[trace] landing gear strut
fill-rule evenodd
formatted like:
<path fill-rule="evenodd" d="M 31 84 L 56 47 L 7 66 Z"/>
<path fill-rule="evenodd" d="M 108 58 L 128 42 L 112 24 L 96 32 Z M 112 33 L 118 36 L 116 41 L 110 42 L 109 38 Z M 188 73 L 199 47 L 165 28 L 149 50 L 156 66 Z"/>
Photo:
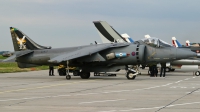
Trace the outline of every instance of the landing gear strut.
<path fill-rule="evenodd" d="M 66 79 L 69 80 L 71 79 L 71 76 L 69 74 L 69 66 L 68 66 L 69 62 L 67 60 L 67 69 L 68 67 L 67 71 Z"/>

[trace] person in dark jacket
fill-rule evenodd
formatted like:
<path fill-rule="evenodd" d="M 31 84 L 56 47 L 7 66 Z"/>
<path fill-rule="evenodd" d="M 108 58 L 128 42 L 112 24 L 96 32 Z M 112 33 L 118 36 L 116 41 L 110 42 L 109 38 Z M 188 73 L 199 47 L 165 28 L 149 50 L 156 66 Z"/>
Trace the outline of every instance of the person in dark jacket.
<path fill-rule="evenodd" d="M 155 73 L 155 77 L 157 77 L 158 72 L 157 65 L 158 64 L 154 65 Z"/>
<path fill-rule="evenodd" d="M 51 64 L 49 67 L 49 76 L 54 76 L 54 68 Z"/>
<path fill-rule="evenodd" d="M 160 76 L 161 78 L 162 76 L 165 77 L 166 67 L 166 63 L 161 63 L 161 67 Z"/>
<path fill-rule="evenodd" d="M 154 65 L 152 65 L 151 67 L 150 65 L 150 70 L 151 72 L 150 77 L 154 77 L 155 72 Z"/>

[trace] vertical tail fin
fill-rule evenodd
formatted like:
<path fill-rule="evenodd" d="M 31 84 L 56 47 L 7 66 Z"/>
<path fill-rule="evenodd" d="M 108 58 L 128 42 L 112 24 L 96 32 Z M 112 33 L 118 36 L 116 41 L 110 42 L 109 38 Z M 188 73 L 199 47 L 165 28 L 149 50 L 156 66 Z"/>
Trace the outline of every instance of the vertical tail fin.
<path fill-rule="evenodd" d="M 190 41 L 188 40 L 186 40 L 186 46 L 190 46 Z"/>
<path fill-rule="evenodd" d="M 118 41 L 116 42 L 125 42 L 124 38 L 113 28 L 106 22 L 104 21 L 95 21 L 93 22 L 98 31 L 103 42 L 104 44 L 104 42 L 106 43 Z"/>
<path fill-rule="evenodd" d="M 44 49 L 50 49 L 51 47 L 42 46 L 36 43 L 32 40 L 26 35 L 22 32 L 16 28 L 12 27 L 10 27 L 10 30 L 13 43 L 14 49 L 16 51 L 27 50 L 27 49 L 31 50 Z"/>
<path fill-rule="evenodd" d="M 182 46 L 178 41 L 178 39 L 177 41 L 175 37 L 172 37 L 172 44 L 176 47 L 182 47 Z"/>

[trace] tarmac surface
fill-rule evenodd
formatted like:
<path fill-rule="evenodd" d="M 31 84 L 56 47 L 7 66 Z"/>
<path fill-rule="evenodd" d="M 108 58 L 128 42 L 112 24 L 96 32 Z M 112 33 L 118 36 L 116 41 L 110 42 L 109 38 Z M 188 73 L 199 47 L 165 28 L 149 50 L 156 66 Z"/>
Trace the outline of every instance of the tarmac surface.
<path fill-rule="evenodd" d="M 171 72 L 167 73 L 166 78 L 160 77 L 150 77 L 147 75 L 138 75 L 135 80 L 127 80 L 124 74 L 124 71 L 120 71 L 117 75 L 117 77 L 97 76 L 94 77 L 92 74 L 90 79 L 82 79 L 77 76 L 72 76 L 72 80 L 66 80 L 64 76 L 58 76 L 56 72 L 55 76 L 48 76 L 48 70 L 42 71 L 37 71 L 17 73 L 12 73 L 0 74 L 0 111 L 3 112 L 48 112 L 200 112 L 200 77 L 193 76 L 191 72 Z M 147 74 L 147 70 L 141 70 L 142 74 Z"/>

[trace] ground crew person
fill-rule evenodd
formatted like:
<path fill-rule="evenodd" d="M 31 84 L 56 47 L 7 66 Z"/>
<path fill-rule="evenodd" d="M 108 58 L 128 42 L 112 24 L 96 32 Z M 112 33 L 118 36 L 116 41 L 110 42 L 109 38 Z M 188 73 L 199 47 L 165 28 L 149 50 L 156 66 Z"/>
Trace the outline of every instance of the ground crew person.
<path fill-rule="evenodd" d="M 155 72 L 154 65 L 152 65 L 151 67 L 150 65 L 150 70 L 151 72 L 150 77 L 154 77 Z"/>
<path fill-rule="evenodd" d="M 49 76 L 54 76 L 54 68 L 51 64 L 49 67 Z"/>
<path fill-rule="evenodd" d="M 161 78 L 162 76 L 165 77 L 166 67 L 166 63 L 161 63 L 161 67 L 160 76 Z"/>
<path fill-rule="evenodd" d="M 157 66 L 156 68 L 157 64 L 155 63 L 151 63 L 153 64 L 149 64 L 150 77 L 155 77 L 155 76 L 157 72 Z"/>
<path fill-rule="evenodd" d="M 158 64 L 154 65 L 155 73 L 155 77 L 157 77 L 158 71 L 157 65 Z"/>

